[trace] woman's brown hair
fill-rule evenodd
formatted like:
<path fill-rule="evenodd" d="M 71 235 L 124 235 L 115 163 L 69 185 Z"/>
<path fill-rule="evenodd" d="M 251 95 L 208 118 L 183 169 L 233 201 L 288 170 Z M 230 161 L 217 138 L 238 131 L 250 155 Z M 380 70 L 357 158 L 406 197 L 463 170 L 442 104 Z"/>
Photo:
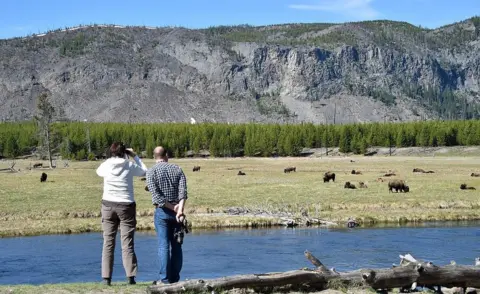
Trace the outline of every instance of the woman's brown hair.
<path fill-rule="evenodd" d="M 126 149 L 125 145 L 121 142 L 114 142 L 110 147 L 109 149 L 110 157 L 117 157 L 124 158 L 126 154 Z"/>

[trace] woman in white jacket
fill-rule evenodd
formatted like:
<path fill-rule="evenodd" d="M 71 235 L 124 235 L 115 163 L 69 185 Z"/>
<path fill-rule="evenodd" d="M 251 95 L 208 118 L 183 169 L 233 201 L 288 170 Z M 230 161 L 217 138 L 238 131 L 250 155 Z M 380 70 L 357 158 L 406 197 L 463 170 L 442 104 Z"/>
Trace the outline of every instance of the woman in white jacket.
<path fill-rule="evenodd" d="M 136 225 L 136 204 L 134 199 L 133 186 L 133 176 L 140 177 L 145 175 L 148 169 L 145 165 L 132 149 L 127 149 L 123 143 L 115 142 L 110 146 L 110 157 L 98 167 L 96 171 L 97 175 L 104 178 L 104 183 L 101 212 L 102 218 L 103 239 L 102 262 L 102 276 L 104 284 L 111 285 L 111 281 L 113 268 L 115 243 L 118 228 L 120 225 L 123 264 L 129 284 L 135 284 L 135 278 L 137 274 L 137 260 L 134 248 L 134 236 Z M 128 159 L 128 155 L 133 158 L 133 162 Z"/>

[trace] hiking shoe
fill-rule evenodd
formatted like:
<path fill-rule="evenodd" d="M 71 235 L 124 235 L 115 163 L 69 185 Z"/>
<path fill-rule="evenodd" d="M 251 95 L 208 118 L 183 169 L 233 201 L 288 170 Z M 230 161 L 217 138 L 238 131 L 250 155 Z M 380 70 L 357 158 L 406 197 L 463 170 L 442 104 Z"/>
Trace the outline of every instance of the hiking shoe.
<path fill-rule="evenodd" d="M 111 286 L 111 278 L 103 278 L 102 284 L 109 286 Z"/>
<path fill-rule="evenodd" d="M 135 285 L 136 284 L 135 277 L 128 277 L 128 284 L 131 285 Z"/>

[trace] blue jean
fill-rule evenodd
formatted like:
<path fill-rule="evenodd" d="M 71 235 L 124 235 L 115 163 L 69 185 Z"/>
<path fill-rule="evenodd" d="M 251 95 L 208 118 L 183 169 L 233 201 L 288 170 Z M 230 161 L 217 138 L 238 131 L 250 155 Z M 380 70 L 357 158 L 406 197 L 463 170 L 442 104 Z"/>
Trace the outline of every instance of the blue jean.
<path fill-rule="evenodd" d="M 164 283 L 177 283 L 180 279 L 180 272 L 182 268 L 183 258 L 182 245 L 177 242 L 174 237 L 174 231 L 180 229 L 180 223 L 177 222 L 175 212 L 165 208 L 155 208 L 154 222 L 158 240 L 158 259 L 160 268 L 159 273 L 159 280 Z"/>

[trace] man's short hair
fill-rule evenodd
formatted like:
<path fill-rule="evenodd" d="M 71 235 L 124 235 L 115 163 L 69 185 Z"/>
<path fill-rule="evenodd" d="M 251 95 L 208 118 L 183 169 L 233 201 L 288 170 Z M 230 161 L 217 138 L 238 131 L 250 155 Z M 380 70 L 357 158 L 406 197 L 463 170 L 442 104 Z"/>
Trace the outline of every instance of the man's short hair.
<path fill-rule="evenodd" d="M 109 149 L 110 157 L 121 157 L 121 158 L 125 157 L 126 152 L 126 148 L 124 144 L 121 142 L 114 142 L 110 147 Z"/>
<path fill-rule="evenodd" d="M 166 148 L 162 147 L 160 148 L 158 149 L 160 150 L 155 150 L 154 155 L 155 157 L 159 157 L 163 158 L 166 157 L 168 152 L 167 152 Z"/>

